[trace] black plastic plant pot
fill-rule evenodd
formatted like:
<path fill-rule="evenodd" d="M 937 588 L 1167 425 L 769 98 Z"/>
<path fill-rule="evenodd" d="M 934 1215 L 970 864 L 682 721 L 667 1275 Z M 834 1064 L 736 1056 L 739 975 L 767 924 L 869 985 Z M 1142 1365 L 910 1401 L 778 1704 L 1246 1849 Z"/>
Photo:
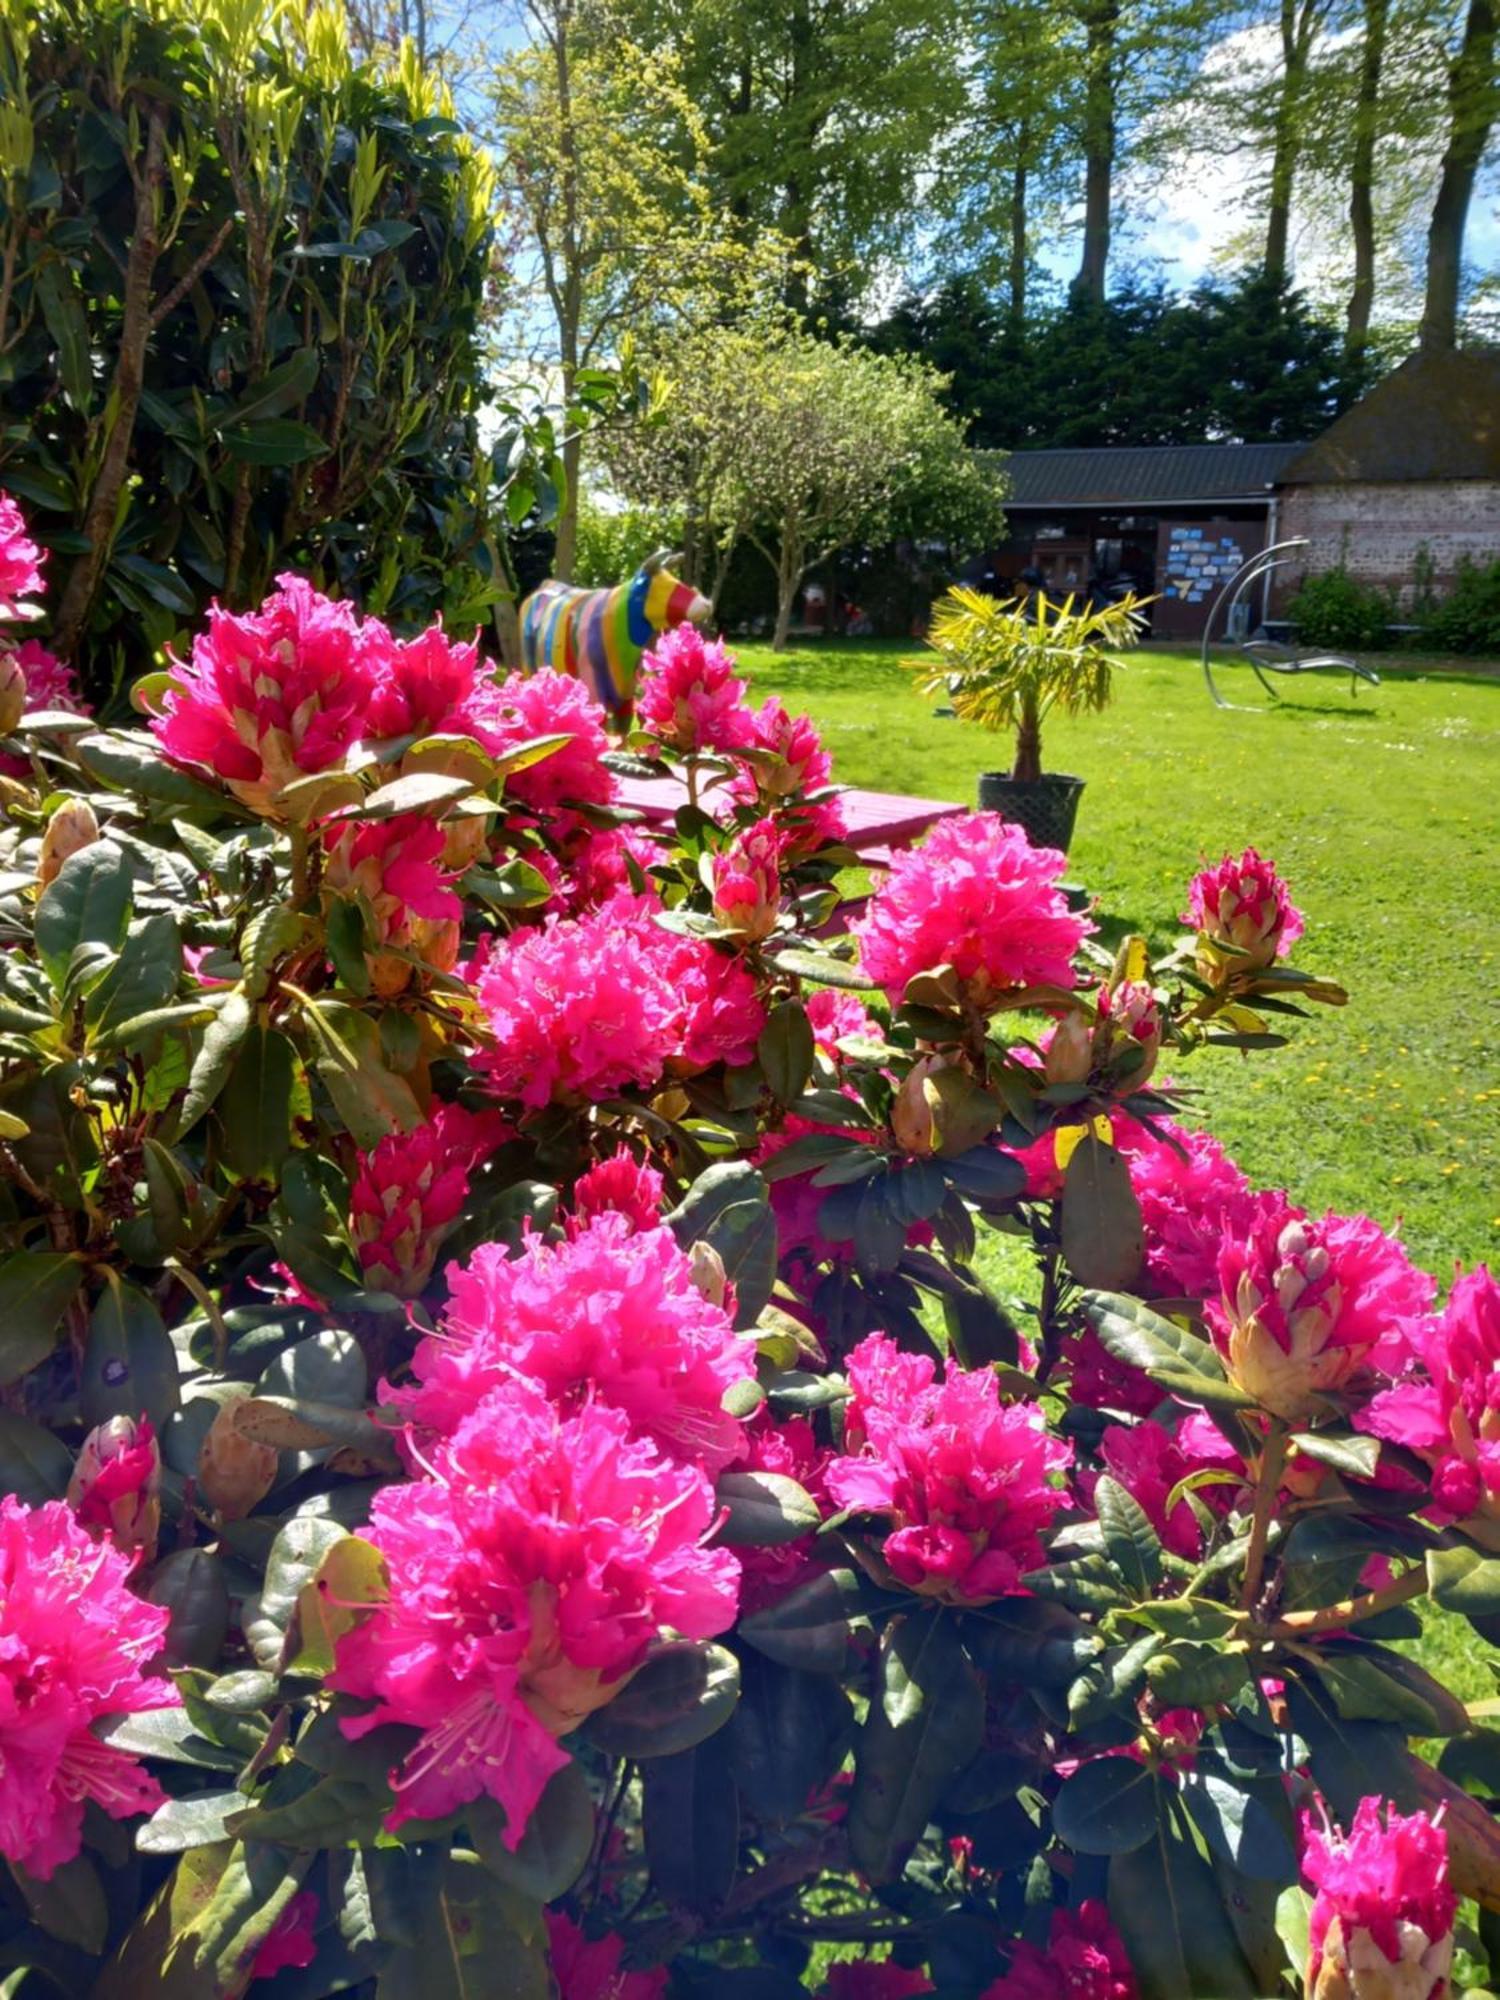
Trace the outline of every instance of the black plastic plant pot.
<path fill-rule="evenodd" d="M 1075 776 L 1049 773 L 1034 781 L 1016 779 L 1001 773 L 981 773 L 978 783 L 979 809 L 998 813 L 1009 822 L 1021 826 L 1034 846 L 1053 848 L 1067 853 L 1073 835 L 1079 802 L 1085 781 Z"/>

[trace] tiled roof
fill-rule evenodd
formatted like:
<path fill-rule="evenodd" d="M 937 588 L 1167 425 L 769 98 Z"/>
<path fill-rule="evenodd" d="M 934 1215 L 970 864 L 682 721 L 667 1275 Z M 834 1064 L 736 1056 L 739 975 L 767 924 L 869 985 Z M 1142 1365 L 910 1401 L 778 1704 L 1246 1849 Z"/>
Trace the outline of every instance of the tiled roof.
<path fill-rule="evenodd" d="M 1284 468 L 1306 448 L 1299 442 L 1039 450 L 990 455 L 1004 481 L 1004 503 L 1008 509 L 1068 506 L 1179 504 L 1266 498 Z"/>
<path fill-rule="evenodd" d="M 1500 480 L 1500 349 L 1480 347 L 1416 354 L 1377 384 L 1366 396 L 1295 457 L 1284 473 L 1287 484 L 1445 480 Z"/>

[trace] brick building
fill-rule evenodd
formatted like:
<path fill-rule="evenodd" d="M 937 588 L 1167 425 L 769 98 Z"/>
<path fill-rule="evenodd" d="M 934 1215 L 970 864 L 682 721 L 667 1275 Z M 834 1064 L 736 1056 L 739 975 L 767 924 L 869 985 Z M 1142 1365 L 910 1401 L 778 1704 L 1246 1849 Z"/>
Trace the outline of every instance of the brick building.
<path fill-rule="evenodd" d="M 1305 537 L 1310 544 L 1282 586 L 1283 595 L 1295 589 L 1303 574 L 1318 573 L 1341 564 L 1358 580 L 1396 591 L 1405 602 L 1422 587 L 1443 595 L 1465 557 L 1480 565 L 1500 558 L 1500 349 L 1479 348 L 1413 356 L 1280 469 L 1279 537 Z"/>

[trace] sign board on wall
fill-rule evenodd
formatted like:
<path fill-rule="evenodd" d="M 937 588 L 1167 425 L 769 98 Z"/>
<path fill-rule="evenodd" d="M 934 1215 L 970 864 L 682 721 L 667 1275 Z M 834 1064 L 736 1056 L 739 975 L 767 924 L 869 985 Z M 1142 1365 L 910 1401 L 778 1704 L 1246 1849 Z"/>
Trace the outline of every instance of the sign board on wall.
<path fill-rule="evenodd" d="M 1251 554 L 1262 546 L 1264 531 L 1260 523 L 1212 521 L 1162 523 L 1158 539 L 1156 588 L 1161 599 L 1153 609 L 1153 629 L 1162 636 L 1181 637 L 1201 635 L 1217 594 Z"/>

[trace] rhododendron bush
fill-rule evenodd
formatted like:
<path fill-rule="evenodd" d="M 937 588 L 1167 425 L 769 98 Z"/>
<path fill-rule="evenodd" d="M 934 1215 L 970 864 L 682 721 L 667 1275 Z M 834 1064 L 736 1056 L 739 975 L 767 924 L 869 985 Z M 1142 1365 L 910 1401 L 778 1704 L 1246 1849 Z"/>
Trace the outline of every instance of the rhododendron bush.
<path fill-rule="evenodd" d="M 1369 1216 L 1314 1213 L 1202 1130 L 1194 1081 L 1216 1061 L 1264 1061 L 1340 988 L 1317 973 L 1317 894 L 1247 846 L 1182 885 L 1185 931 L 1151 946 L 1062 888 L 1063 861 L 991 815 L 949 818 L 849 907 L 836 776 L 810 722 L 747 696 L 724 649 L 683 627 L 646 661 L 635 730 L 615 740 L 581 686 L 549 674 L 506 680 L 460 632 L 404 638 L 289 576 L 257 611 L 215 614 L 111 726 L 87 713 L 40 641 L 5 640 L 0 915 L 0 1988 L 6 1995 L 290 1996 L 942 1996 L 954 2000 L 1237 2000 L 1262 1995 L 1438 2000 L 1481 1976 L 1500 1896 L 1500 1735 L 1403 1651 L 1435 1603 L 1469 1619 L 1481 1648 L 1500 1619 L 1500 1287 L 1482 1267 L 1436 1282 Z M 3 611 L 44 602 L 45 582 L 18 511 L 0 509 Z M 655 824 L 621 802 L 625 775 L 681 779 L 676 815 Z M 1021 1299 L 999 1299 L 984 1275 L 997 1232 L 1035 1268 Z"/>

